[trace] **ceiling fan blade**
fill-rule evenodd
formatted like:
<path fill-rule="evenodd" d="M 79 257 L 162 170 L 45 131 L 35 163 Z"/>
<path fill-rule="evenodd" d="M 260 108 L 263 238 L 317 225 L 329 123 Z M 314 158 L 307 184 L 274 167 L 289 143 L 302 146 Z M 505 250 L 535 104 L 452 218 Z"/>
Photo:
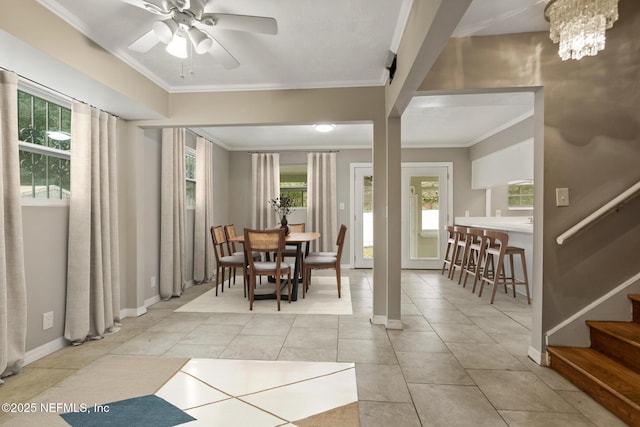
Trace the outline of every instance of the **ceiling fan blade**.
<path fill-rule="evenodd" d="M 170 13 L 169 7 L 170 6 L 167 0 L 120 0 L 120 1 L 148 11 L 160 15 L 166 15 Z"/>
<path fill-rule="evenodd" d="M 273 18 L 269 17 L 216 13 L 207 13 L 202 15 L 201 21 L 203 24 L 212 25 L 218 28 L 230 30 L 242 31 L 274 35 L 278 34 L 278 28 L 277 21 Z"/>
<path fill-rule="evenodd" d="M 212 47 L 207 51 L 226 69 L 230 69 L 237 68 L 240 64 L 227 50 L 224 46 L 223 46 L 214 38 L 208 33 L 206 34 L 212 39 L 213 43 Z"/>
<path fill-rule="evenodd" d="M 143 53 L 148 51 L 156 45 L 159 41 L 159 40 L 152 29 L 144 34 L 136 40 L 131 43 L 128 47 L 131 50 L 139 52 L 143 52 Z"/>

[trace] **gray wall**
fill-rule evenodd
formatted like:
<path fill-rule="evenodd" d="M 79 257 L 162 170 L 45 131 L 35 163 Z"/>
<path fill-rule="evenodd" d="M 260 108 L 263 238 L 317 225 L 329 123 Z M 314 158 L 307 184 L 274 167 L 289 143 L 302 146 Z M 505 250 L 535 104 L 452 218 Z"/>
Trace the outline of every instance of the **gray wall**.
<path fill-rule="evenodd" d="M 27 332 L 26 351 L 30 350 L 46 343 L 62 337 L 64 333 L 64 315 L 66 288 L 68 233 L 69 210 L 68 206 L 52 207 L 46 206 L 23 206 L 22 210 L 23 216 L 25 267 L 27 290 Z M 42 314 L 49 311 L 54 311 L 54 327 L 45 331 L 42 330 Z"/>
<path fill-rule="evenodd" d="M 144 297 L 145 301 L 156 296 L 159 292 L 158 285 L 159 281 L 160 251 L 160 222 L 161 162 L 161 129 L 146 129 L 144 133 L 143 149 L 144 153 L 144 162 L 136 166 L 144 168 L 144 179 L 142 183 L 143 191 L 137 196 L 143 198 L 143 215 L 145 219 L 143 223 L 143 247 L 144 251 L 143 272 Z M 150 288 L 151 283 L 155 284 L 154 288 Z"/>

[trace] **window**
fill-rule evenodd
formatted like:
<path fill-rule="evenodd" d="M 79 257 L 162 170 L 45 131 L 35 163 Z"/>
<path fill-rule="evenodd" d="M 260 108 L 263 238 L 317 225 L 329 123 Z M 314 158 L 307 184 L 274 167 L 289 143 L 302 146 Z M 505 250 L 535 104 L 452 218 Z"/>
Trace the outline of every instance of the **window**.
<path fill-rule="evenodd" d="M 307 207 L 307 164 L 302 165 L 280 165 L 280 197 L 288 197 L 292 208 Z"/>
<path fill-rule="evenodd" d="M 187 147 L 185 149 L 185 168 L 186 190 L 186 198 L 185 203 L 188 208 L 194 208 L 196 201 L 196 152 L 193 148 Z"/>
<path fill-rule="evenodd" d="M 533 209 L 534 187 L 533 182 L 526 182 L 524 183 L 512 184 L 508 186 L 508 207 L 515 210 L 522 209 Z"/>
<path fill-rule="evenodd" d="M 71 134 L 71 109 L 23 91 L 18 90 L 18 117 L 21 196 L 25 198 L 40 199 L 68 199 L 70 195 L 70 156 Z"/>

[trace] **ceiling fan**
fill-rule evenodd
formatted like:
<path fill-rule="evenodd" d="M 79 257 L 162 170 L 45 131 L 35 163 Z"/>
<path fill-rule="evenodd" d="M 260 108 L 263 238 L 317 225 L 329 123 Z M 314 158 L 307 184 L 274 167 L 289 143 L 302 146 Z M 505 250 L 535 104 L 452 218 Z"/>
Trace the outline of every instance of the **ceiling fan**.
<path fill-rule="evenodd" d="M 209 53 L 228 69 L 237 67 L 240 63 L 208 32 L 213 28 L 276 35 L 278 31 L 277 21 L 273 18 L 268 17 L 221 13 L 208 13 L 204 11 L 213 0 L 121 0 L 121 1 L 146 10 L 163 18 L 154 22 L 151 29 L 129 45 L 129 49 L 140 52 L 147 52 L 159 42 L 167 44 L 166 51 L 179 58 L 184 58 L 188 57 L 187 48 L 188 40 L 197 54 Z"/>

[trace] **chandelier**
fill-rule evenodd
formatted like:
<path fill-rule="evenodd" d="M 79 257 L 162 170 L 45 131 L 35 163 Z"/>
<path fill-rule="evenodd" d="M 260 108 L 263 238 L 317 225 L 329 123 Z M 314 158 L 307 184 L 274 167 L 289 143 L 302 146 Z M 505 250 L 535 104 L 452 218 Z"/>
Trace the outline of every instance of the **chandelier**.
<path fill-rule="evenodd" d="M 594 56 L 605 47 L 605 30 L 611 28 L 618 17 L 618 0 L 548 0 L 544 11 L 545 19 L 550 22 L 550 38 L 555 43 L 559 43 L 559 55 L 563 60 L 572 59 L 578 60 L 585 56 Z"/>

